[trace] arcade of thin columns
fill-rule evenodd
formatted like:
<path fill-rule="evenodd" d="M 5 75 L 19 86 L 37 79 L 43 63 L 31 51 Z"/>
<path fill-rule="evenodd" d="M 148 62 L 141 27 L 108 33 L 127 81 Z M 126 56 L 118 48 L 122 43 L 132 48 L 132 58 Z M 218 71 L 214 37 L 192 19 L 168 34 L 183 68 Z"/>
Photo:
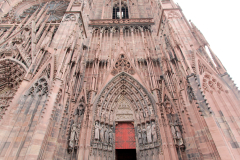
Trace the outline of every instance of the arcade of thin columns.
<path fill-rule="evenodd" d="M 123 47 L 127 54 L 131 59 L 132 65 L 135 64 L 135 69 L 146 83 L 146 86 L 151 89 L 154 89 L 158 87 L 157 80 L 160 76 L 161 72 L 158 68 L 160 64 L 156 51 L 151 49 L 154 43 L 151 35 L 151 31 L 144 27 L 135 26 L 133 27 L 119 28 L 115 27 L 106 29 L 104 28 L 94 28 L 91 40 L 89 53 L 87 58 L 86 73 L 87 84 L 86 88 L 90 90 L 98 90 L 104 83 L 103 79 L 107 76 L 106 73 L 108 73 L 115 64 L 113 60 L 116 60 L 117 55 L 113 53 L 119 53 L 121 49 L 119 38 L 125 37 L 120 41 L 126 43 L 127 47 Z M 139 54 L 137 59 L 135 53 Z M 147 51 L 148 56 L 144 55 Z M 150 59 L 150 54 L 152 55 Z"/>

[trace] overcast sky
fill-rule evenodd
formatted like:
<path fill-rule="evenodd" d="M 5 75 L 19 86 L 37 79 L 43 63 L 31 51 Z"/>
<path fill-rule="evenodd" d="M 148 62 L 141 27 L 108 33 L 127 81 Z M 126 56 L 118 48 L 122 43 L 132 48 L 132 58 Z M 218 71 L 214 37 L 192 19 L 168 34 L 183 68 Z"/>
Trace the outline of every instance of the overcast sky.
<path fill-rule="evenodd" d="M 203 34 L 210 45 L 213 51 L 218 57 L 221 61 L 232 78 L 237 86 L 240 87 L 240 48 L 239 50 L 240 42 L 240 17 L 239 19 L 240 13 L 240 0 L 233 0 L 229 1 L 219 0 L 173 0 L 180 5 L 186 18 L 191 20 Z"/>

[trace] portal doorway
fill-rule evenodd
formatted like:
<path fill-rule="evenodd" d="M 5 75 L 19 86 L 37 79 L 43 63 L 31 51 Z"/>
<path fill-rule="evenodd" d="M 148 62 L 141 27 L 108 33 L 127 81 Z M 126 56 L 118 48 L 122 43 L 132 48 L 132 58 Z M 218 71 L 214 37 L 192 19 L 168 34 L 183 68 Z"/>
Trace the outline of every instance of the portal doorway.
<path fill-rule="evenodd" d="M 135 133 L 134 126 L 132 122 L 122 122 L 116 124 L 115 135 L 115 142 L 116 156 L 116 160 L 136 160 L 136 146 Z"/>
<path fill-rule="evenodd" d="M 116 159 L 114 160 L 136 160 L 136 149 L 116 149 Z"/>

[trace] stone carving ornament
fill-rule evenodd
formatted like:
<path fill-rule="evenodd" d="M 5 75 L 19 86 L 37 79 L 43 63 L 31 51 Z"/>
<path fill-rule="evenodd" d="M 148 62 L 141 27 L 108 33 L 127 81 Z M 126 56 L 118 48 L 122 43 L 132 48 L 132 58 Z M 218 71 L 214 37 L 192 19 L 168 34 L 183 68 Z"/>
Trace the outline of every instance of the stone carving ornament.
<path fill-rule="evenodd" d="M 190 85 L 188 85 L 187 90 L 188 95 L 190 102 L 191 104 L 192 102 L 192 101 L 196 99 L 192 88 Z"/>
<path fill-rule="evenodd" d="M 220 94 L 222 92 L 228 93 L 228 91 L 223 89 L 223 87 L 221 83 L 216 79 L 210 75 L 209 74 L 205 74 L 203 78 L 203 84 L 202 84 L 204 92 L 206 91 L 212 93 L 214 92 L 212 91 L 216 91 Z"/>
<path fill-rule="evenodd" d="M 95 126 L 95 140 L 97 140 L 98 142 L 99 138 L 99 131 L 101 127 L 99 126 L 99 122 L 98 121 L 94 122 L 96 123 Z"/>
<path fill-rule="evenodd" d="M 64 18 L 63 22 L 66 21 L 76 21 L 76 16 L 77 18 L 76 14 L 67 14 Z"/>
<path fill-rule="evenodd" d="M 180 146 L 183 145 L 183 141 L 181 132 L 180 127 L 180 126 L 177 120 L 176 119 L 175 123 L 172 123 L 170 120 L 170 124 L 171 130 L 175 144 L 176 145 Z"/>
<path fill-rule="evenodd" d="M 142 134 L 143 144 L 147 144 L 147 133 L 145 127 L 145 125 L 143 125 L 142 128 Z"/>
<path fill-rule="evenodd" d="M 152 134 L 151 127 L 149 123 L 147 123 L 147 129 L 146 127 L 147 135 L 147 139 L 148 143 L 152 143 L 152 136 L 151 138 Z"/>
<path fill-rule="evenodd" d="M 104 137 L 105 127 L 103 123 L 102 126 L 100 128 L 100 136 L 101 142 L 104 142 Z"/>
<path fill-rule="evenodd" d="M 105 143 L 108 144 L 109 136 L 108 126 L 106 124 L 104 137 L 105 139 Z"/>
<path fill-rule="evenodd" d="M 137 133 L 138 137 L 138 141 L 140 145 L 141 144 L 143 143 L 142 138 L 142 132 L 140 126 L 138 125 Z"/>
<path fill-rule="evenodd" d="M 111 70 L 111 74 L 115 76 L 117 74 L 124 71 L 125 72 L 126 72 L 132 75 L 136 73 L 135 72 L 129 61 L 127 59 L 124 54 L 121 54 L 119 58 L 118 57 L 116 64 L 115 62 L 115 67 L 114 65 L 112 72 Z"/>
<path fill-rule="evenodd" d="M 114 127 L 110 127 L 109 130 L 109 144 L 112 145 L 113 143 L 113 130 L 112 132 L 113 128 Z"/>
<path fill-rule="evenodd" d="M 76 124 L 73 124 L 71 128 L 71 132 L 69 142 L 69 147 L 71 148 L 75 148 L 73 147 L 77 146 L 78 140 L 78 136 L 79 138 L 78 134 L 79 130 Z"/>
<path fill-rule="evenodd" d="M 152 134 L 153 142 L 157 142 L 157 135 L 155 122 L 152 122 Z"/>
<path fill-rule="evenodd" d="M 16 13 L 15 18 L 16 16 L 16 21 L 20 21 L 26 17 L 31 15 L 38 10 L 38 12 L 45 6 L 44 10 L 47 10 L 47 15 L 49 15 L 48 22 L 57 22 L 61 21 L 62 17 L 63 17 L 68 6 L 69 2 L 59 1 L 50 1 L 45 7 L 46 2 L 29 7 L 31 8 L 26 9 L 21 13 L 23 14 L 17 15 L 19 13 Z"/>

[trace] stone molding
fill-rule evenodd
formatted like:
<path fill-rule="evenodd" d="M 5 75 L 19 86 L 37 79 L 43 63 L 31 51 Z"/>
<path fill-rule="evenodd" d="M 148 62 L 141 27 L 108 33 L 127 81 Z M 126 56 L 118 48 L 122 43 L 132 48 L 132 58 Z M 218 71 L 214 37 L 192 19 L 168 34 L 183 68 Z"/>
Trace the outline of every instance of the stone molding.
<path fill-rule="evenodd" d="M 154 23 L 154 22 L 153 18 L 138 18 L 134 19 L 102 19 L 94 20 L 90 20 L 89 25 L 90 26 L 100 26 L 104 25 L 107 26 L 124 25 L 153 25 Z"/>

